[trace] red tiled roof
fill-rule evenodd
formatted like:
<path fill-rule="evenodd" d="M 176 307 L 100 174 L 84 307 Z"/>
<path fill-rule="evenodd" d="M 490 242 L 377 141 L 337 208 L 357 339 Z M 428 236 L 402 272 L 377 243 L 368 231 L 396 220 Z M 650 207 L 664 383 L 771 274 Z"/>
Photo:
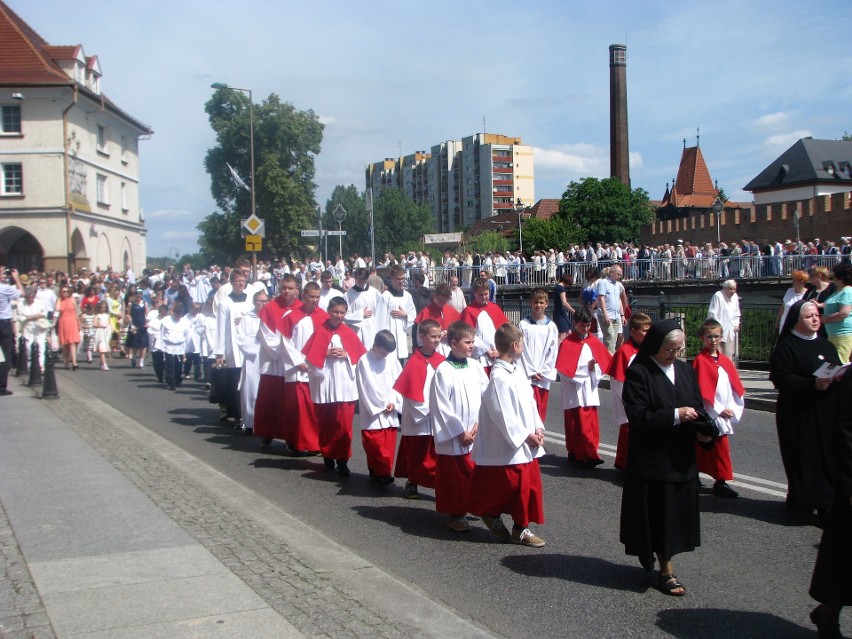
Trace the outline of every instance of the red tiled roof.
<path fill-rule="evenodd" d="M 533 206 L 528 209 L 531 218 L 548 220 L 558 213 L 560 200 L 556 199 L 541 199 Z"/>
<path fill-rule="evenodd" d="M 29 85 L 69 85 L 74 83 L 52 59 L 47 42 L 0 0 L 0 84 L 24 86 Z"/>
<path fill-rule="evenodd" d="M 670 193 L 663 197 L 662 206 L 670 204 L 679 208 L 710 208 L 717 196 L 717 192 L 702 154 L 700 148 L 696 146 L 684 148 L 676 180 Z"/>

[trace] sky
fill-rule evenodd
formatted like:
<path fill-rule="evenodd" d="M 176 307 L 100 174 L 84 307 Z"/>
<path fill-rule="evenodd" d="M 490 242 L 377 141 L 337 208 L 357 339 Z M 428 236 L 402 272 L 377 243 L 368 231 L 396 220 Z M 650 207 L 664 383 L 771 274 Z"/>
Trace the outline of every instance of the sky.
<path fill-rule="evenodd" d="M 365 165 L 484 131 L 520 137 L 535 151 L 535 198 L 559 198 L 572 180 L 609 176 L 609 44 L 627 44 L 627 83 L 631 184 L 658 200 L 676 175 L 683 145 L 695 146 L 697 133 L 711 175 L 732 201 L 752 201 L 741 188 L 800 137 L 835 139 L 852 129 L 852 121 L 842 115 L 852 100 L 852 73 L 847 60 L 848 38 L 852 30 L 852 4 L 781 0 L 590 2 L 569 0 L 388 2 L 384 0 L 244 0 L 239 3 L 216 0 L 87 0 L 74 6 L 63 0 L 4 0 L 51 45 L 82 45 L 85 54 L 99 56 L 104 94 L 155 131 L 151 138 L 140 142 L 141 190 L 149 256 L 195 252 L 198 222 L 216 209 L 202 160 L 215 141 L 204 110 L 214 81 L 252 90 L 255 103 L 274 93 L 300 110 L 313 110 L 325 125 L 321 152 L 316 159 L 317 203 L 324 207 L 335 186 L 353 184 L 363 192 Z"/>

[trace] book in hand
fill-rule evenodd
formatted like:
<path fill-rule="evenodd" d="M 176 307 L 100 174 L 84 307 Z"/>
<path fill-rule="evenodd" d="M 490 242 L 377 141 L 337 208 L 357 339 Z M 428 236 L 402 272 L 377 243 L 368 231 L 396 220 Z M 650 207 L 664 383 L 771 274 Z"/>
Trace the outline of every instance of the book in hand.
<path fill-rule="evenodd" d="M 839 365 L 830 364 L 829 362 L 824 362 L 813 374 L 814 377 L 818 379 L 833 379 L 838 378 L 844 374 L 850 365 L 850 363 Z"/>

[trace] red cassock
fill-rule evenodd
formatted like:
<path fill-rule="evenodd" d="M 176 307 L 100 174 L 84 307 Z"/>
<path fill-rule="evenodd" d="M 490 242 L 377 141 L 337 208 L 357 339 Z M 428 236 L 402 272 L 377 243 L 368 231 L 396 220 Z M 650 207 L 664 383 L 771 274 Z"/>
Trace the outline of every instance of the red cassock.
<path fill-rule="evenodd" d="M 466 511 L 478 516 L 497 516 L 503 513 L 509 513 L 515 524 L 525 528 L 531 523 L 544 524 L 543 491 L 538 459 L 527 463 L 504 466 L 489 466 L 477 465 L 474 469 L 466 492 Z"/>
<path fill-rule="evenodd" d="M 437 455 L 437 465 L 435 485 L 436 511 L 453 516 L 461 516 L 467 513 L 466 491 L 474 466 L 469 453 L 462 455 Z"/>
<path fill-rule="evenodd" d="M 254 434 L 264 438 L 268 438 L 286 440 L 285 425 L 291 412 L 285 408 L 286 397 L 284 377 L 276 375 L 269 375 L 261 374 L 255 406 L 255 417 Z M 259 316 L 264 325 L 271 331 L 285 335 L 284 330 L 285 320 L 302 306 L 301 300 L 296 300 L 289 306 L 284 306 L 280 296 L 272 300 L 260 311 Z"/>
<path fill-rule="evenodd" d="M 745 391 L 734 364 L 726 355 L 719 353 L 718 358 L 714 359 L 706 350 L 702 350 L 693 362 L 693 367 L 696 371 L 701 395 L 706 404 L 713 405 L 719 380 L 719 368 L 725 369 L 733 392 L 741 397 L 745 396 Z M 730 481 L 734 479 L 729 440 L 727 434 L 717 437 L 712 448 L 707 450 L 700 446 L 696 445 L 696 457 L 698 470 L 718 480 Z"/>
<path fill-rule="evenodd" d="M 429 488 L 434 488 L 437 463 L 434 440 L 431 434 L 407 435 L 403 426 L 403 434 L 400 441 L 394 473 L 396 477 L 406 478 L 412 483 Z M 405 366 L 393 388 L 403 396 L 403 422 L 404 424 L 409 410 L 416 412 L 407 403 L 412 402 L 420 404 L 428 400 L 426 384 L 428 368 L 433 370 L 445 360 L 444 356 L 436 351 L 427 357 L 420 349 L 415 349 Z"/>
<path fill-rule="evenodd" d="M 351 458 L 352 426 L 356 401 L 339 401 L 327 403 L 315 403 L 315 409 L 319 426 L 319 448 L 324 457 L 337 460 L 347 460 Z M 366 350 L 353 330 L 343 323 L 333 329 L 326 321 L 319 325 L 302 350 L 307 362 L 319 369 L 324 369 L 327 355 L 333 336 L 338 335 L 349 362 L 354 366 Z"/>
<path fill-rule="evenodd" d="M 378 429 L 361 431 L 362 442 L 366 456 L 368 469 L 376 476 L 380 477 L 392 475 L 393 460 L 396 447 L 397 428 L 382 428 Z"/>
<path fill-rule="evenodd" d="M 622 386 L 626 378 L 626 372 L 632 360 L 638 353 L 638 345 L 628 338 L 614 354 L 607 372 L 612 381 L 619 382 Z M 626 470 L 629 440 L 629 426 L 622 406 L 619 414 L 623 416 L 618 418 L 620 422 L 615 463 L 615 467 L 622 470 Z M 612 402 L 621 402 L 620 394 L 613 393 Z M 611 384 L 611 391 L 615 386 Z"/>
<path fill-rule="evenodd" d="M 596 461 L 600 459 L 597 452 L 600 438 L 597 406 L 580 406 L 564 410 L 564 424 L 567 450 L 579 462 Z M 557 358 L 556 367 L 559 372 L 567 377 L 574 378 L 577 373 L 578 365 L 584 345 L 588 346 L 594 359 L 602 371 L 608 370 L 612 357 L 602 342 L 595 336 L 590 334 L 582 338 L 572 331 L 562 342 Z M 563 381 L 563 384 L 571 382 Z"/>

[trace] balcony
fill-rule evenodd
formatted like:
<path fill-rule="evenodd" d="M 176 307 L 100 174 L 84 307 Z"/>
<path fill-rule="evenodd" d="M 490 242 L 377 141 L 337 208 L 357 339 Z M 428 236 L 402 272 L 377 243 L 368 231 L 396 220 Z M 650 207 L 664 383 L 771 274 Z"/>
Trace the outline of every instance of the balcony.
<path fill-rule="evenodd" d="M 496 179 L 494 180 L 493 181 L 493 185 L 496 186 L 509 186 L 509 187 L 513 186 L 513 180 Z"/>
<path fill-rule="evenodd" d="M 492 169 L 492 173 L 509 174 L 513 173 L 512 172 L 512 167 L 502 167 L 494 166 Z"/>

